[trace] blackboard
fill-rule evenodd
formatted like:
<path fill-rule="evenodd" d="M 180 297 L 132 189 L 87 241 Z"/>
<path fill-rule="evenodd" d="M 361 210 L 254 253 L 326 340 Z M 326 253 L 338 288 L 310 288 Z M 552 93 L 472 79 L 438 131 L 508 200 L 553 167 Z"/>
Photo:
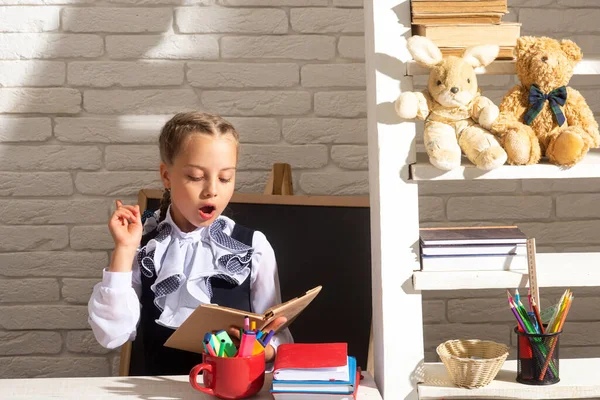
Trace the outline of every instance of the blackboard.
<path fill-rule="evenodd" d="M 347 342 L 349 355 L 355 356 L 359 365 L 366 371 L 371 321 L 371 275 L 370 220 L 368 197 L 280 196 L 235 194 L 224 214 L 240 224 L 263 232 L 273 247 L 276 255 L 283 302 L 295 297 L 320 284 L 324 288 L 317 297 L 289 327 L 295 341 L 300 343 L 323 342 Z M 142 190 L 140 194 L 140 207 L 154 210 L 158 209 L 161 190 Z"/>

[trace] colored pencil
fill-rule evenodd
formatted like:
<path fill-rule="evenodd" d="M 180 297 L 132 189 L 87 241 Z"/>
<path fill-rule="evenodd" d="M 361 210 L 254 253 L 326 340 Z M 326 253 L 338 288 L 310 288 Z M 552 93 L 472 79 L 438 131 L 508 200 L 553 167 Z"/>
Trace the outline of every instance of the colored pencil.
<path fill-rule="evenodd" d="M 545 331 L 539 309 L 536 303 L 535 299 L 532 299 L 533 308 L 536 318 L 538 322 L 538 325 L 540 329 L 540 331 L 543 335 L 545 332 Z"/>
<path fill-rule="evenodd" d="M 552 359 L 552 355 L 558 342 L 557 337 L 553 338 L 553 343 L 548 353 L 547 357 L 540 375 L 538 380 L 542 381 L 547 371 L 549 365 Z M 573 296 L 571 295 L 568 300 L 568 303 L 560 320 L 557 332 L 561 331 L 572 303 Z"/>

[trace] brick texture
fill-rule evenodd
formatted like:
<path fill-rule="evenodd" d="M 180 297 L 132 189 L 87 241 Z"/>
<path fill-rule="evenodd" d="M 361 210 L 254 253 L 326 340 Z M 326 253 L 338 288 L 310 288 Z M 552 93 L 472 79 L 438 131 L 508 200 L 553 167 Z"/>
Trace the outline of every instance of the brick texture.
<path fill-rule="evenodd" d="M 107 266 L 114 245 L 106 224 L 116 198 L 133 203 L 140 188 L 160 188 L 157 140 L 162 125 L 176 112 L 190 110 L 217 112 L 234 124 L 241 138 L 236 191 L 262 193 L 273 162 L 292 163 L 295 193 L 307 195 L 367 195 L 369 190 L 367 137 L 364 20 L 363 0 L 0 0 L 0 226 L 0 375 L 5 378 L 115 375 L 119 354 L 97 346 L 87 323 L 87 299 Z M 600 251 L 599 179 L 425 182 L 419 185 L 422 226 L 516 224 L 536 239 L 540 251 Z M 441 341 L 465 335 L 511 343 L 511 318 L 501 291 L 424 292 L 425 347 L 428 361 L 436 361 L 434 349 Z M 600 53 L 600 4 L 595 0 L 509 0 L 510 12 L 504 19 L 523 23 L 522 33 L 574 39 L 587 55 Z M 577 288 L 570 328 L 561 345 L 564 355 L 581 356 L 600 354 L 600 341 L 588 332 L 598 331 L 600 289 Z M 478 76 L 484 94 L 497 101 L 516 83 L 516 76 Z M 569 85 L 581 90 L 594 111 L 600 115 L 600 85 L 596 76 L 576 76 Z M 544 290 L 544 302 L 557 301 L 560 288 Z M 393 85 L 401 67 L 388 70 L 380 71 Z M 414 77 L 416 90 L 426 85 L 426 76 Z"/>

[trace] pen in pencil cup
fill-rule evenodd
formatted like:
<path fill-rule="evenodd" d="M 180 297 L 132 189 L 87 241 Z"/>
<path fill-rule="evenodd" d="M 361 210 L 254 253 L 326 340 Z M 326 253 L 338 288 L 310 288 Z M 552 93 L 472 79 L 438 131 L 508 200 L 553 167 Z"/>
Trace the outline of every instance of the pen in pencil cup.
<path fill-rule="evenodd" d="M 270 331 L 266 336 L 261 342 L 262 346 L 266 348 L 269 343 L 271 339 L 274 335 L 274 331 L 272 330 L 270 330 Z"/>
<path fill-rule="evenodd" d="M 238 357 L 242 357 L 251 356 L 253 352 L 254 346 L 256 339 L 256 333 L 252 331 L 248 330 L 243 332 L 240 343 L 238 353 Z"/>
<path fill-rule="evenodd" d="M 211 342 L 204 341 L 204 346 L 207 351 L 209 355 L 213 356 L 217 356 L 217 355 L 214 350 L 210 343 Z"/>

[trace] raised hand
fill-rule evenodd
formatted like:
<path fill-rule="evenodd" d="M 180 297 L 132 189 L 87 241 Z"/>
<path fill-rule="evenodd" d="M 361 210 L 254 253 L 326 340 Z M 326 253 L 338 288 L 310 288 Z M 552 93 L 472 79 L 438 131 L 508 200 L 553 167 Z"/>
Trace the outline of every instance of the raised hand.
<path fill-rule="evenodd" d="M 112 215 L 108 224 L 110 232 L 117 247 L 137 248 L 141 240 L 142 236 L 143 227 L 142 227 L 140 210 L 138 205 L 133 206 L 127 205 L 123 205 L 121 201 L 117 200 L 116 203 L 117 208 Z"/>

